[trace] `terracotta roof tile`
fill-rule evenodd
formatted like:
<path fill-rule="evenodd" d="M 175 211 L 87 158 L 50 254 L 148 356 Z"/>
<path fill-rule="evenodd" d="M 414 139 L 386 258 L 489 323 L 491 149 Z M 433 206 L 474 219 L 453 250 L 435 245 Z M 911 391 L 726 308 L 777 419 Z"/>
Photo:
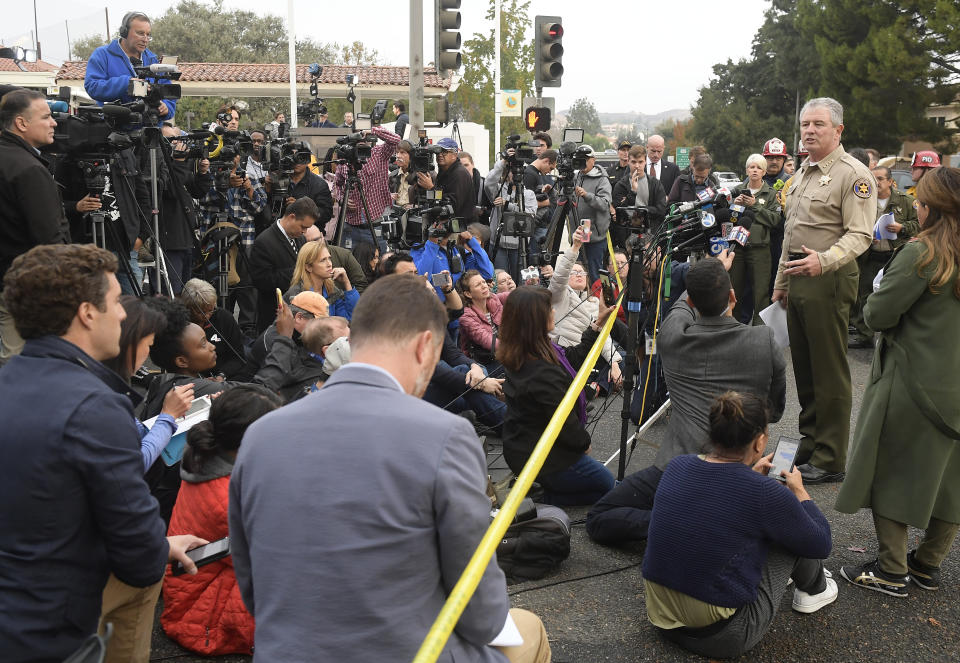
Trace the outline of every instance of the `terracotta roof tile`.
<path fill-rule="evenodd" d="M 23 62 L 24 69 L 29 72 L 57 72 L 58 66 L 42 61 L 38 61 L 34 63 Z M 7 72 L 12 72 L 21 71 L 16 64 L 13 59 L 4 58 L 0 58 L 0 71 Z"/>
<path fill-rule="evenodd" d="M 178 63 L 182 74 L 180 82 L 232 82 L 277 83 L 289 81 L 287 64 L 226 63 Z M 325 65 L 320 80 L 322 84 L 346 84 L 346 74 L 351 73 L 358 74 L 361 85 L 371 84 L 405 86 L 408 82 L 409 68 L 398 66 L 359 66 Z M 69 61 L 60 66 L 56 79 L 76 80 L 84 78 L 86 61 Z M 427 87 L 449 87 L 450 80 L 439 77 L 434 69 L 425 69 L 424 82 Z M 309 83 L 308 64 L 297 64 L 297 82 Z"/>

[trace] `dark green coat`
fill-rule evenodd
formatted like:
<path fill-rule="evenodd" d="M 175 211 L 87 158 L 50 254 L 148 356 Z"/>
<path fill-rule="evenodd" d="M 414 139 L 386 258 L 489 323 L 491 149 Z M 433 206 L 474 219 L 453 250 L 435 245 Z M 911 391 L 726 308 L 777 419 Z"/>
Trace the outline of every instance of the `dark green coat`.
<path fill-rule="evenodd" d="M 749 228 L 750 234 L 748 246 L 752 247 L 769 246 L 770 234 L 772 230 L 782 224 L 781 207 L 776 191 L 768 183 L 764 181 L 762 186 L 755 195 L 756 203 L 750 208 L 754 211 L 755 219 L 753 225 Z M 745 183 L 736 188 L 732 194 L 734 198 L 741 193 L 750 193 L 749 183 Z"/>
<path fill-rule="evenodd" d="M 917 212 L 917 203 L 915 198 L 894 189 L 891 192 L 889 201 L 883 213 L 893 212 L 895 221 L 903 226 L 898 234 L 897 239 L 890 241 L 893 248 L 897 248 L 903 245 L 920 232 L 920 227 Z"/>
<path fill-rule="evenodd" d="M 924 244 L 916 241 L 904 245 L 887 267 L 879 289 L 868 298 L 863 312 L 868 326 L 881 333 L 852 444 L 846 478 L 840 490 L 835 509 L 850 513 L 867 506 L 884 518 L 926 529 L 931 517 L 960 524 L 960 345 L 955 334 L 960 327 L 960 301 L 952 294 L 956 277 L 935 295 L 928 290 L 931 265 L 919 276 L 916 266 Z"/>

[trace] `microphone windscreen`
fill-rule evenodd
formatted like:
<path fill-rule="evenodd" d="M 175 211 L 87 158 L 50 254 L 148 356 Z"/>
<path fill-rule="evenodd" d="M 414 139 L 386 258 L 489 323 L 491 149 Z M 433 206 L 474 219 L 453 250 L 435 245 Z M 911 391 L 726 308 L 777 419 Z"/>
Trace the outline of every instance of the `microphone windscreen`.
<path fill-rule="evenodd" d="M 742 226 L 747 230 L 749 230 L 753 224 L 755 220 L 755 214 L 752 209 L 748 208 L 744 212 L 740 214 L 738 225 Z"/>
<path fill-rule="evenodd" d="M 123 106 L 111 105 L 105 105 L 101 108 L 105 118 L 109 117 L 121 123 L 125 122 L 129 120 L 132 112 L 129 108 Z"/>

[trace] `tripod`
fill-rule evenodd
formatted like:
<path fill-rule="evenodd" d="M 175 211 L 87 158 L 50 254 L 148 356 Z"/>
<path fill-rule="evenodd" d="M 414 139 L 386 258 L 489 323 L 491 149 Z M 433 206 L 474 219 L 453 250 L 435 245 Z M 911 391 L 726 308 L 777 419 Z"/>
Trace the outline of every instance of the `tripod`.
<path fill-rule="evenodd" d="M 525 210 L 525 189 L 522 178 L 522 171 L 523 161 L 509 164 L 503 171 L 498 187 L 498 193 L 502 193 L 504 187 L 509 181 L 512 173 L 513 199 L 514 211 L 505 211 L 506 204 L 501 212 L 497 230 L 493 243 L 490 255 L 491 262 L 495 261 L 503 237 L 517 237 L 518 265 L 520 274 L 529 266 L 529 243 L 533 236 L 536 218 Z"/>
<path fill-rule="evenodd" d="M 561 228 L 566 227 L 568 234 L 568 239 L 572 238 L 572 234 L 579 224 L 579 216 L 574 191 L 576 187 L 572 174 L 568 177 L 561 177 L 559 181 L 561 183 L 560 192 L 557 199 L 557 206 L 549 223 L 547 235 L 544 244 L 550 257 L 558 255 L 562 236 Z M 556 262 L 551 259 L 551 263 Z"/>
<path fill-rule="evenodd" d="M 373 245 L 380 247 L 371 217 L 362 181 L 359 175 L 360 169 L 356 163 L 341 160 L 336 162 L 349 168 L 342 196 L 339 205 L 338 219 L 334 242 L 335 246 L 343 246 L 343 231 L 347 221 L 347 210 L 351 192 L 355 188 L 361 202 L 365 224 L 371 236 Z"/>

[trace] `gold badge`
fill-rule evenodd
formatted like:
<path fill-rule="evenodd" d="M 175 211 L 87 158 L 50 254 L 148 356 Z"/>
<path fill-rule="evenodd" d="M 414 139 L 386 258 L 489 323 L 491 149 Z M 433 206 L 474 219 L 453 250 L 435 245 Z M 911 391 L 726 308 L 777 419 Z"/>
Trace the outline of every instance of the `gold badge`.
<path fill-rule="evenodd" d="M 872 187 L 869 181 L 865 178 L 859 178 L 854 184 L 852 188 L 855 195 L 860 198 L 865 199 L 869 198 L 872 192 Z"/>
<path fill-rule="evenodd" d="M 822 186 L 828 185 L 832 178 L 828 175 L 822 175 L 819 179 L 819 185 Z"/>

